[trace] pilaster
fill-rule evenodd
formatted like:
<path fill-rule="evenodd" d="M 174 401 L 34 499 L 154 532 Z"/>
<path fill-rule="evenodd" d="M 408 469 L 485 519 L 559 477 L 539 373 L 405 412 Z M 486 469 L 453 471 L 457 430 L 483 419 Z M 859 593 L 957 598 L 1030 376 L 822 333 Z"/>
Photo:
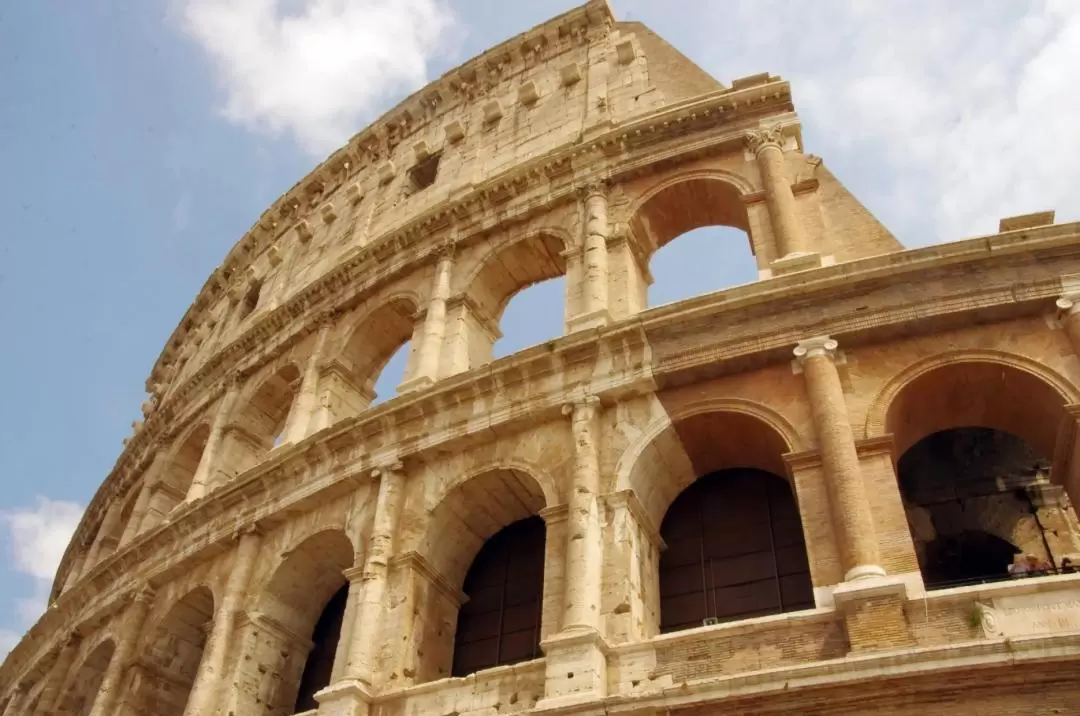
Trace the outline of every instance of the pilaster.
<path fill-rule="evenodd" d="M 237 381 L 231 379 L 220 402 L 202 455 L 194 475 L 186 497 L 187 502 L 201 498 L 208 490 L 208 486 L 212 473 L 212 469 L 217 459 L 227 424 L 232 412 L 232 408 L 238 396 L 240 387 Z"/>
<path fill-rule="evenodd" d="M 118 711 L 116 707 L 122 696 L 121 692 L 128 669 L 133 661 L 141 643 L 140 638 L 148 614 L 154 599 L 154 592 L 148 587 L 144 587 L 135 594 L 127 610 L 118 637 L 115 650 L 107 668 L 90 712 L 90 716 L 110 716 Z"/>
<path fill-rule="evenodd" d="M 582 189 L 584 217 L 584 234 L 581 244 L 583 248 L 583 269 L 581 273 L 582 287 L 580 291 L 574 291 L 572 287 L 567 287 L 568 294 L 577 293 L 580 297 L 581 314 L 568 320 L 567 327 L 570 332 L 605 325 L 611 320 L 608 302 L 608 253 L 607 242 L 609 234 L 607 187 L 600 183 L 591 183 Z"/>
<path fill-rule="evenodd" d="M 424 388 L 432 384 L 438 379 L 440 362 L 440 356 L 446 333 L 447 313 L 447 302 L 450 295 L 451 277 L 454 261 L 454 245 L 450 243 L 441 248 L 436 266 L 431 295 L 424 318 L 423 331 L 417 359 L 416 372 L 398 388 L 400 392 Z"/>

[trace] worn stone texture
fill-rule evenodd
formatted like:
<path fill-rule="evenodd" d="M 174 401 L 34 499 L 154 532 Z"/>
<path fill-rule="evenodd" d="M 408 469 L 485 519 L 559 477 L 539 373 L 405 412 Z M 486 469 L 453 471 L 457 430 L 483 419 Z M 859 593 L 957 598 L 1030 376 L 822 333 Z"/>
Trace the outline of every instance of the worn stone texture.
<path fill-rule="evenodd" d="M 942 531 L 983 530 L 1034 554 L 1080 558 L 1075 501 L 1080 498 L 1080 224 L 1054 224 L 1052 211 L 1005 221 L 999 234 L 906 251 L 804 145 L 788 82 L 766 73 L 719 83 L 638 22 L 618 22 L 604 0 L 592 0 L 474 58 L 404 101 L 337 151 L 267 210 L 212 275 L 169 340 L 150 375 L 144 415 L 85 514 L 57 574 L 47 611 L 0 666 L 0 714 L 290 716 L 308 684 L 312 653 L 330 650 L 309 714 L 488 716 L 531 712 L 659 714 L 738 713 L 1025 714 L 1076 713 L 1080 577 L 1071 574 L 926 589 L 926 545 Z M 665 514 L 678 496 L 699 478 L 730 467 L 761 470 L 786 478 L 800 518 L 814 608 L 660 633 Z M 483 548 L 509 524 L 535 515 L 544 520 L 545 540 L 534 659 L 452 676 L 466 576 Z M 1000 479 L 1000 490 L 966 505 L 922 508 L 901 491 L 897 462 L 933 432 L 974 427 L 1008 432 L 1041 460 L 1037 477 Z M 744 231 L 760 281 L 650 309 L 646 302 L 651 255 L 686 231 L 715 224 Z M 563 275 L 564 336 L 493 361 L 505 305 L 522 288 Z M 408 341 L 410 353 L 398 395 L 373 407 L 375 381 L 393 353 Z M 336 645 L 317 632 L 329 602 L 344 598 Z M 933 495 L 943 479 L 934 464 L 924 470 Z M 1027 489 L 1028 504 L 1005 493 Z"/>

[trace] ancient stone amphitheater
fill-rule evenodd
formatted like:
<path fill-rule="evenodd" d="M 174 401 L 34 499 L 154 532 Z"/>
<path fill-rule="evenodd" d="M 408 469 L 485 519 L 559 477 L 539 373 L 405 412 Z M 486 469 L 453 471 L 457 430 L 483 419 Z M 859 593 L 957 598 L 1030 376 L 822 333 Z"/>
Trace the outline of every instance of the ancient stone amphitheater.
<path fill-rule="evenodd" d="M 407 99 L 344 146 L 269 208 L 207 281 L 153 367 L 144 417 L 87 510 L 56 577 L 50 607 L 0 668 L 2 714 L 495 716 L 505 714 L 1016 714 L 1080 713 L 1080 579 L 1063 561 L 1080 553 L 1080 529 L 1069 501 L 1080 487 L 1080 299 L 1080 224 L 1055 225 L 1052 212 L 1003 219 L 998 234 L 906 251 L 804 146 L 788 82 L 766 73 L 720 84 L 639 23 L 616 21 L 605 0 L 593 0 L 480 55 Z M 650 256 L 689 229 L 718 225 L 742 229 L 759 268 L 757 282 L 646 310 Z M 503 307 L 523 287 L 564 275 L 564 336 L 492 361 Z M 375 380 L 393 352 L 411 345 L 405 379 L 393 398 L 371 407 Z"/>

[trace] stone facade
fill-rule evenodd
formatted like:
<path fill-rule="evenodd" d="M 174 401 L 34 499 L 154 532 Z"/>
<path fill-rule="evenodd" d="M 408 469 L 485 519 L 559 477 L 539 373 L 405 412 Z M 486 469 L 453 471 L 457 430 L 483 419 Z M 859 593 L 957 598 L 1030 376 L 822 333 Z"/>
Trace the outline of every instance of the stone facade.
<path fill-rule="evenodd" d="M 1080 578 L 1055 568 L 1080 552 L 1074 501 L 1080 493 L 1080 224 L 1054 224 L 1052 212 L 1004 220 L 999 234 L 906 251 L 813 155 L 805 154 L 788 82 L 765 73 L 721 85 L 640 24 L 617 22 L 605 1 L 594 0 L 486 52 L 420 91 L 354 138 L 272 206 L 210 277 L 152 369 L 144 413 L 74 536 L 56 578 L 50 607 L 0 667 L 2 714 L 184 715 L 641 714 L 769 713 L 1010 714 L 1075 713 L 1080 662 Z M 745 230 L 760 273 L 757 282 L 646 311 L 649 257 L 679 234 L 709 224 Z M 798 539 L 758 550 L 756 525 L 743 526 L 748 557 L 708 541 L 741 520 L 703 522 L 709 535 L 688 537 L 664 517 L 680 493 L 700 478 L 735 469 L 771 473 L 788 497 L 768 498 L 768 542 L 798 521 Z M 928 545 L 941 534 L 980 530 L 1055 562 L 1048 575 L 931 585 Z M 498 360 L 491 353 L 507 300 L 534 282 L 565 275 L 565 336 Z M 1020 442 L 1037 468 L 1019 475 L 1012 457 L 984 467 L 977 496 L 955 487 L 924 440 L 971 428 L 990 429 Z M 662 612 L 679 602 L 673 586 L 697 579 L 675 562 L 675 541 L 694 538 L 714 553 L 703 625 L 661 634 Z M 504 527 L 543 520 L 542 579 L 522 578 Z M 376 378 L 391 354 L 410 340 L 406 377 L 394 399 L 371 407 Z M 485 621 L 489 584 L 475 575 L 484 560 L 500 570 L 498 623 Z M 806 588 L 812 607 L 784 608 L 785 590 Z M 795 504 L 784 525 L 774 524 L 773 504 Z M 491 624 L 500 646 L 484 651 Z M 916 465 L 902 485 L 897 465 Z"/>

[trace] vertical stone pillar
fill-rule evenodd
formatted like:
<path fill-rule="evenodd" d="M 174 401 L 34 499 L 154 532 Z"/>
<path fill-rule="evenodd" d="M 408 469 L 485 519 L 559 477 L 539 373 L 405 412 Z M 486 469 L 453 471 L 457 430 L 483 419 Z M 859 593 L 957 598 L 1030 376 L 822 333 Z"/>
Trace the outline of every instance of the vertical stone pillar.
<path fill-rule="evenodd" d="M 865 577 L 884 576 L 886 572 L 878 565 L 879 559 L 875 530 L 862 476 L 854 438 L 848 416 L 846 402 L 835 360 L 837 342 L 826 335 L 801 341 L 794 351 L 804 374 L 811 411 L 827 482 L 833 520 L 836 527 L 846 582 Z"/>
<path fill-rule="evenodd" d="M 454 247 L 452 243 L 442 247 L 436 266 L 431 296 L 426 311 L 415 373 L 399 387 L 399 392 L 422 388 L 432 384 L 438 379 L 441 351 L 447 328 L 447 302 L 450 296 L 451 276 L 454 259 Z"/>
<path fill-rule="evenodd" d="M 540 707 L 551 708 L 605 697 L 607 680 L 606 659 L 608 648 L 601 632 L 601 612 L 603 549 L 599 496 L 600 486 L 599 457 L 599 400 L 593 395 L 564 407 L 563 412 L 571 416 L 571 432 L 574 450 L 574 477 L 568 507 L 566 531 L 567 537 L 562 631 L 540 643 L 546 657 L 545 694 Z"/>
<path fill-rule="evenodd" d="M 330 333 L 331 325 L 328 319 L 324 318 L 319 320 L 319 326 L 314 346 L 305 366 L 300 385 L 288 416 L 282 443 L 294 443 L 302 440 L 315 430 L 311 429 L 317 424 L 316 415 L 319 409 L 319 389 L 320 365 L 324 356 L 326 342 Z"/>
<path fill-rule="evenodd" d="M 405 476 L 401 462 L 374 469 L 372 475 L 379 480 L 372 531 L 361 577 L 362 589 L 350 588 L 350 603 L 346 606 L 347 613 L 352 607 L 353 617 L 350 624 L 342 626 L 343 635 L 347 630 L 349 643 L 342 651 L 346 658 L 341 680 L 316 695 L 322 713 L 346 713 L 357 716 L 368 713 L 375 673 L 379 629 L 384 613 L 390 559 L 393 553 L 395 536 L 404 496 Z M 362 601 L 354 607 L 351 602 L 354 596 L 362 595 Z"/>
<path fill-rule="evenodd" d="M 21 683 L 16 685 L 3 711 L 1 716 L 21 716 L 24 703 L 29 692 L 29 687 L 25 684 Z"/>
<path fill-rule="evenodd" d="M 115 549 L 117 542 L 112 535 L 117 528 L 124 506 L 114 497 L 114 502 L 107 511 L 104 517 L 89 551 L 84 566 L 84 573 L 88 573 L 93 570 L 100 560 Z"/>
<path fill-rule="evenodd" d="M 1068 294 L 1057 299 L 1056 304 L 1061 325 L 1075 354 L 1080 355 L 1080 294 Z"/>
<path fill-rule="evenodd" d="M 118 547 L 122 547 L 131 542 L 139 532 L 148 510 L 152 492 L 150 480 L 159 471 L 159 465 L 164 463 L 164 450 L 159 450 L 150 467 L 144 475 L 143 482 L 128 521 L 121 535 Z"/>
<path fill-rule="evenodd" d="M 755 155 L 761 174 L 776 246 L 775 256 L 779 259 L 811 253 L 806 245 L 783 155 L 783 136 L 781 127 L 774 126 L 750 131 L 745 136 L 746 144 Z"/>
<path fill-rule="evenodd" d="M 97 695 L 94 701 L 90 716 L 111 716 L 115 713 L 124 679 L 129 666 L 135 658 L 140 642 L 139 638 L 154 597 L 153 591 L 148 588 L 144 588 L 135 594 L 132 604 L 128 608 L 121 630 L 118 636 L 115 650 L 104 675 Z"/>
<path fill-rule="evenodd" d="M 574 479 L 569 501 L 566 579 L 564 612 L 562 631 L 587 630 L 599 631 L 602 558 L 602 542 L 598 497 L 600 492 L 598 421 L 600 406 L 599 401 L 594 395 L 573 404 L 564 406 L 563 413 L 571 417 L 571 430 L 574 447 Z"/>
<path fill-rule="evenodd" d="M 258 532 L 253 527 L 241 534 L 223 597 L 214 617 L 213 623 L 184 713 L 187 716 L 201 716 L 215 713 L 217 698 L 224 675 L 225 658 L 230 640 L 234 632 L 238 616 L 241 612 L 258 555 L 260 543 Z"/>
<path fill-rule="evenodd" d="M 81 635 L 74 631 L 67 635 L 60 647 L 57 659 L 46 675 L 39 699 L 33 712 L 34 716 L 44 716 L 52 714 L 62 697 L 61 688 L 66 679 L 78 652 L 81 641 Z"/>
<path fill-rule="evenodd" d="M 600 183 L 591 183 L 582 190 L 584 205 L 583 270 L 581 273 L 583 285 L 579 293 L 582 313 L 569 322 L 569 329 L 578 330 L 605 325 L 610 322 L 608 299 L 608 251 L 607 242 L 610 231 L 607 212 L 608 206 L 606 187 Z M 572 287 L 567 286 L 568 300 L 573 291 Z"/>
<path fill-rule="evenodd" d="M 363 565 L 343 570 L 349 585 L 347 601 L 332 670 L 330 684 L 335 683 L 344 677 L 351 647 L 355 623 L 358 619 L 358 612 L 363 601 L 364 594 Z"/>
<path fill-rule="evenodd" d="M 220 402 L 203 452 L 186 496 L 186 501 L 191 501 L 201 498 L 207 491 L 213 465 L 219 454 L 225 430 L 232 413 L 232 407 L 236 400 L 239 390 L 239 385 L 234 382 L 230 382 Z"/>

